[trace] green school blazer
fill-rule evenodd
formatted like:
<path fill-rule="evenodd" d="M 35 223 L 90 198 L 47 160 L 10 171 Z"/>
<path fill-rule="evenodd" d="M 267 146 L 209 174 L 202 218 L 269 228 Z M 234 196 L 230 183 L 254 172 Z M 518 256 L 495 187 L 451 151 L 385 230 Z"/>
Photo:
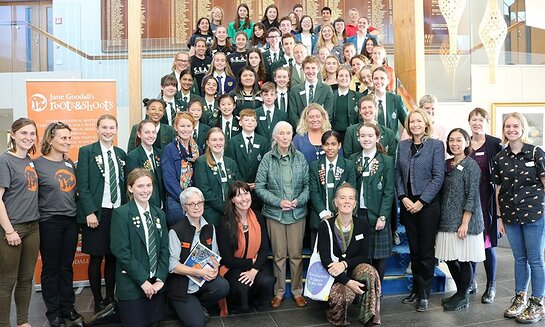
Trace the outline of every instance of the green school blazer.
<path fill-rule="evenodd" d="M 309 185 L 311 206 L 310 221 L 310 226 L 311 230 L 318 230 L 319 224 L 321 220 L 319 216 L 320 212 L 326 210 L 326 203 L 327 185 L 325 184 L 325 175 L 323 184 L 319 174 L 326 174 L 329 168 L 327 165 L 327 161 L 325 157 L 323 157 L 318 160 L 313 161 L 310 166 L 309 173 Z M 334 195 L 339 186 L 346 182 L 356 188 L 356 172 L 354 163 L 350 160 L 339 156 L 337 162 L 335 169 L 335 178 L 333 192 Z M 333 199 L 329 199 L 329 205 L 330 211 L 334 213 Z"/>
<path fill-rule="evenodd" d="M 359 142 L 358 133 L 361 123 L 357 123 L 348 127 L 345 134 L 345 138 L 343 144 L 343 153 L 346 158 L 350 158 L 352 154 L 363 151 Z M 379 142 L 385 149 L 388 155 L 395 159 L 397 147 L 397 141 L 395 137 L 394 132 L 390 129 L 384 126 L 377 124 L 379 128 L 381 136 Z"/>
<path fill-rule="evenodd" d="M 105 178 L 109 178 L 104 173 L 104 168 L 107 163 L 107 158 L 103 158 L 99 142 L 97 142 L 84 146 L 79 149 L 78 160 L 76 170 L 76 174 L 79 197 L 77 203 L 78 210 L 77 219 L 78 223 L 86 224 L 86 216 L 92 213 L 96 215 L 99 223 L 101 219 L 101 208 L 105 182 Z M 123 150 L 114 146 L 114 150 L 119 168 L 118 185 L 119 196 L 122 204 L 126 202 L 125 176 L 126 154 Z"/>
<path fill-rule="evenodd" d="M 252 154 L 248 154 L 246 146 L 247 142 L 242 133 L 233 137 L 229 142 L 225 151 L 225 155 L 235 161 L 238 167 L 240 174 L 242 180 L 248 183 L 254 183 L 258 168 L 261 161 L 264 156 L 270 149 L 270 142 L 262 136 L 255 133 L 252 140 L 253 146 Z"/>
<path fill-rule="evenodd" d="M 112 214 L 111 231 L 111 240 L 110 244 L 112 253 L 116 258 L 116 295 L 119 300 L 133 300 L 144 297 L 145 295 L 140 286 L 150 277 L 150 267 L 149 258 L 146 245 L 146 238 L 142 220 L 146 217 L 141 217 L 135 202 L 132 199 L 130 202 L 114 210 Z M 153 223 L 150 228 L 154 229 L 157 235 L 156 242 L 157 268 L 154 276 L 165 283 L 168 272 L 169 249 L 168 244 L 168 232 L 165 215 L 160 209 L 150 204 L 147 209 L 150 211 Z M 160 292 L 162 292 L 167 288 L 163 287 Z"/>
<path fill-rule="evenodd" d="M 210 223 L 216 226 L 219 226 L 223 215 L 225 202 L 223 198 L 221 177 L 219 172 L 217 166 L 209 167 L 206 161 L 206 156 L 202 155 L 196 161 L 194 167 L 194 184 L 201 190 L 205 197 L 204 218 Z M 241 178 L 239 172 L 239 170 L 235 161 L 228 157 L 224 156 L 223 159 L 225 165 L 225 169 L 227 173 L 227 182 L 229 186 Z"/>
<path fill-rule="evenodd" d="M 126 171 L 127 177 L 134 168 L 145 168 L 150 171 L 153 177 L 153 192 L 149 202 L 158 208 L 162 208 L 162 203 L 165 199 L 165 192 L 163 183 L 162 170 L 160 164 L 160 159 L 163 151 L 154 147 L 153 152 L 156 165 L 156 169 L 153 171 L 150 160 L 142 146 L 140 146 L 128 153 L 127 158 Z"/>
<path fill-rule="evenodd" d="M 364 162 L 361 151 L 352 155 L 350 159 L 355 163 L 357 179 L 357 191 L 361 192 L 363 183 L 363 192 L 368 215 L 368 219 L 371 226 L 375 226 L 378 216 L 385 216 L 388 225 L 391 218 L 391 212 L 395 194 L 395 180 L 394 159 L 388 155 L 377 152 L 375 157 L 376 165 L 371 161 L 368 174 L 362 170 Z"/>

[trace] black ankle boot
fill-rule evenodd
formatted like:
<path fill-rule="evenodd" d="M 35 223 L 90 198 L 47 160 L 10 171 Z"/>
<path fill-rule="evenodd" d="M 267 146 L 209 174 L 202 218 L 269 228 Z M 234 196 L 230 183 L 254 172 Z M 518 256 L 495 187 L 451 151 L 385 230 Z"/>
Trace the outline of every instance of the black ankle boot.
<path fill-rule="evenodd" d="M 484 304 L 490 304 L 494 302 L 496 291 L 495 282 L 488 282 L 487 285 L 486 289 L 483 295 L 482 294 L 481 302 Z"/>

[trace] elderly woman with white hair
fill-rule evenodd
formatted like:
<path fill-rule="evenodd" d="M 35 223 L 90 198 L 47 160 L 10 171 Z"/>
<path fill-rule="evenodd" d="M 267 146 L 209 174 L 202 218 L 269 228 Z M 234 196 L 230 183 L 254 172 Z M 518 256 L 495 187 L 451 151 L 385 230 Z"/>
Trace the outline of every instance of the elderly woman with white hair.
<path fill-rule="evenodd" d="M 189 187 L 180 194 L 180 203 L 187 219 L 183 219 L 173 225 L 169 233 L 169 245 L 170 257 L 169 262 L 168 293 L 170 301 L 179 317 L 185 326 L 205 326 L 206 317 L 208 314 L 205 307 L 213 304 L 226 296 L 229 292 L 229 284 L 224 278 L 218 275 L 218 262 L 213 267 L 207 266 L 203 268 L 191 267 L 184 264 L 194 246 L 200 243 L 215 253 L 219 255 L 215 229 L 213 225 L 207 223 L 203 216 L 205 199 L 203 194 L 197 187 Z M 205 280 L 201 287 L 193 279 Z"/>
<path fill-rule="evenodd" d="M 303 264 L 302 257 L 303 241 L 307 211 L 307 203 L 309 199 L 309 182 L 308 165 L 303 154 L 292 145 L 292 128 L 290 124 L 284 121 L 279 121 L 273 130 L 272 135 L 272 150 L 266 153 L 257 171 L 255 192 L 264 202 L 262 214 L 266 219 L 269 236 L 271 242 L 274 264 L 274 274 L 277 279 L 274 289 L 275 296 L 271 302 L 271 307 L 276 308 L 280 306 L 285 293 L 286 277 L 286 259 L 289 258 L 291 277 L 291 291 L 297 306 L 302 307 L 306 306 L 306 301 L 303 295 L 302 276 Z"/>

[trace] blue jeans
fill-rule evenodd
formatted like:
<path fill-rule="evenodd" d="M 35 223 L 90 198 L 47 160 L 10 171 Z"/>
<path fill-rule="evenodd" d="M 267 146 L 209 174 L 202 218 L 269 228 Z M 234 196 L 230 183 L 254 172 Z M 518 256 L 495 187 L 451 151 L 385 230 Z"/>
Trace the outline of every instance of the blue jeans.
<path fill-rule="evenodd" d="M 545 238 L 545 218 L 540 218 L 536 222 L 522 225 L 516 224 L 505 224 L 505 228 L 515 261 L 515 284 L 516 292 L 527 291 L 530 278 L 531 276 L 532 292 L 532 296 L 543 297 L 545 292 L 545 267 L 544 260 Z"/>
<path fill-rule="evenodd" d="M 165 204 L 166 219 L 168 227 L 170 227 L 179 221 L 185 218 L 185 213 L 179 201 L 169 196 L 167 196 Z"/>

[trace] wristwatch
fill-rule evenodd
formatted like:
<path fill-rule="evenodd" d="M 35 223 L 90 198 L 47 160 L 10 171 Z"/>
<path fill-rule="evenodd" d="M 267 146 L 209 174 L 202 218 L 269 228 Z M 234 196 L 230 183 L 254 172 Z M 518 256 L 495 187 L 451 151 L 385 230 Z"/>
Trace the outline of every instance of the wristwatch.
<path fill-rule="evenodd" d="M 380 216 L 377 218 L 384 222 L 385 220 L 386 222 L 386 217 L 384 216 Z"/>

